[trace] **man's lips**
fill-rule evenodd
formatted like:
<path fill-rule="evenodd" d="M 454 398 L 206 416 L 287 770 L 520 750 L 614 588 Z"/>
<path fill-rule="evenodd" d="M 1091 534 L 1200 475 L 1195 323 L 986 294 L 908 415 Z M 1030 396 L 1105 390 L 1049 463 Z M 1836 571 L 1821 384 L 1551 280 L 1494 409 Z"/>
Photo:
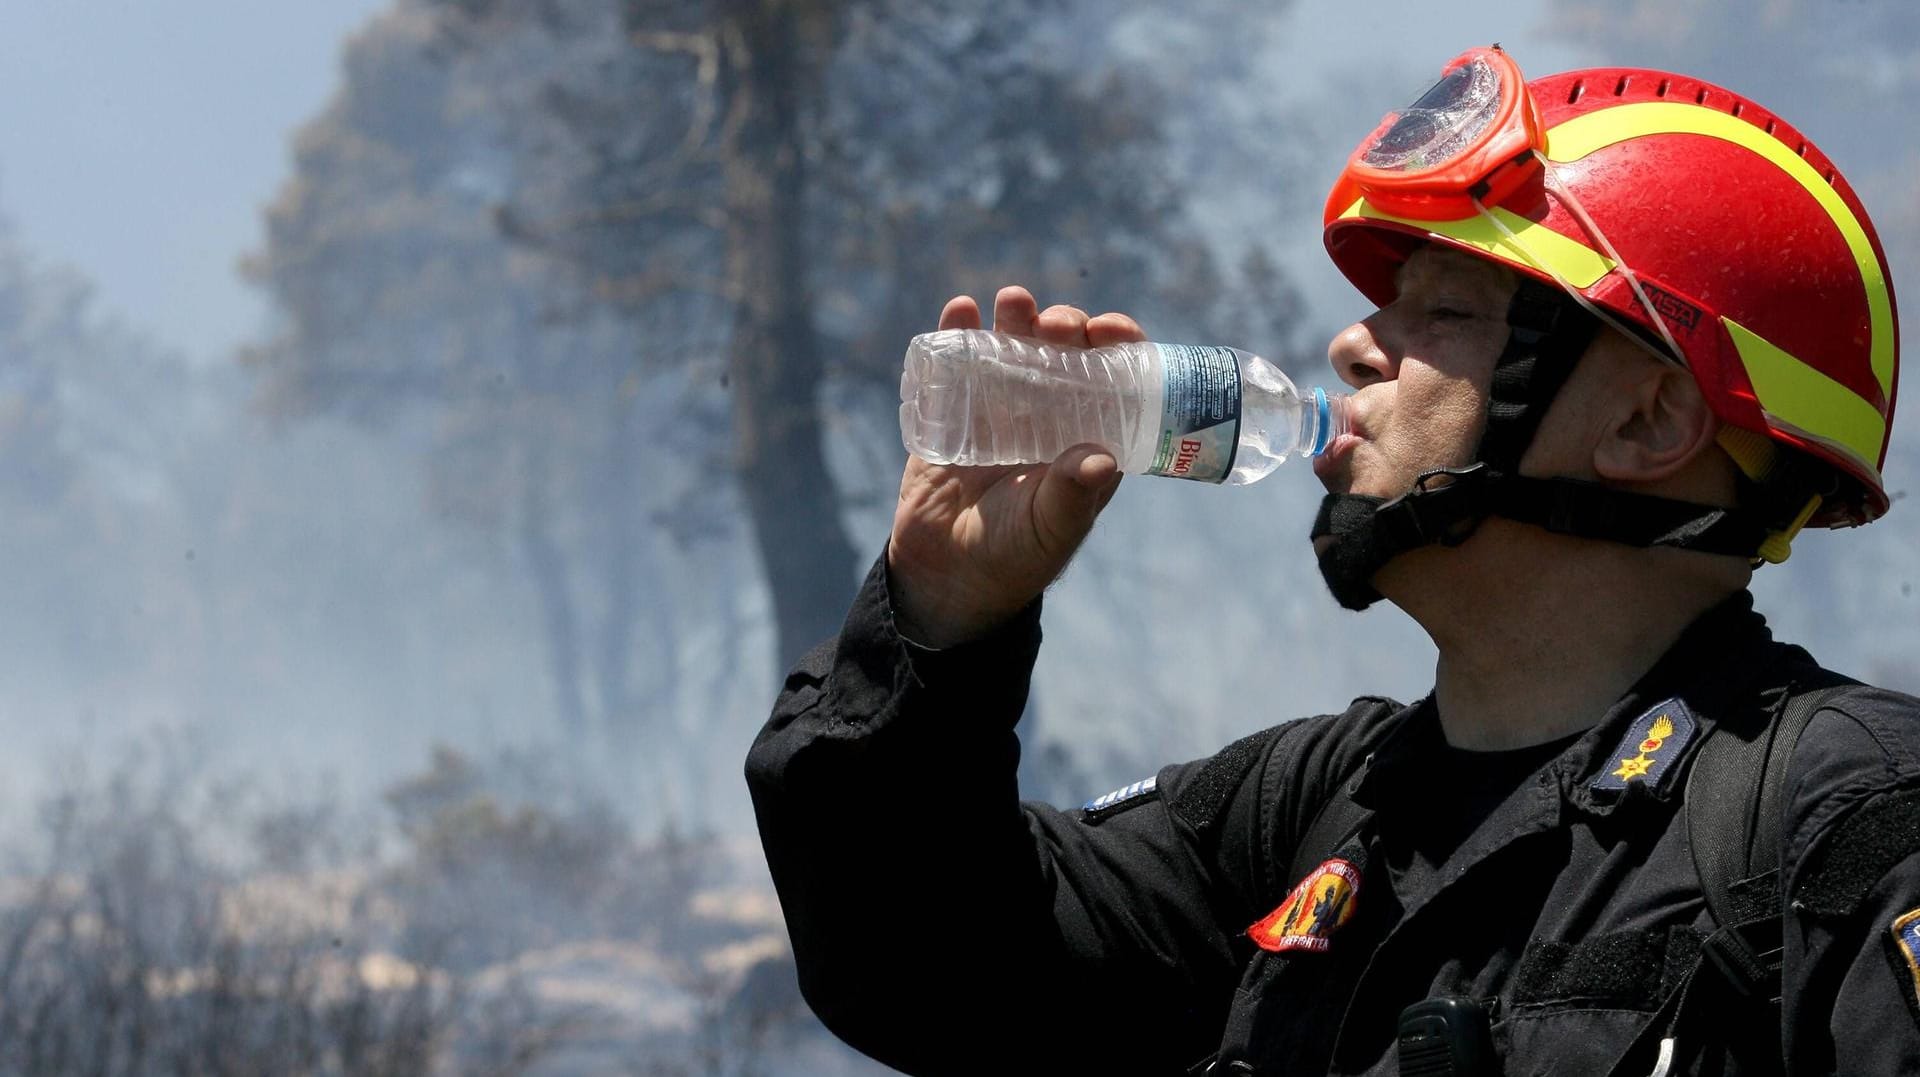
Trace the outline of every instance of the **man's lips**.
<path fill-rule="evenodd" d="M 1344 470 L 1347 457 L 1363 439 L 1350 433 L 1346 433 L 1334 438 L 1322 453 L 1312 458 L 1311 465 L 1315 475 L 1324 481 L 1336 473 Z"/>
<path fill-rule="evenodd" d="M 1365 408 L 1358 393 L 1348 400 L 1348 431 L 1333 438 L 1321 454 L 1313 458 L 1312 465 L 1316 475 L 1324 478 L 1330 473 L 1343 465 L 1346 457 L 1359 445 L 1367 439 Z"/>

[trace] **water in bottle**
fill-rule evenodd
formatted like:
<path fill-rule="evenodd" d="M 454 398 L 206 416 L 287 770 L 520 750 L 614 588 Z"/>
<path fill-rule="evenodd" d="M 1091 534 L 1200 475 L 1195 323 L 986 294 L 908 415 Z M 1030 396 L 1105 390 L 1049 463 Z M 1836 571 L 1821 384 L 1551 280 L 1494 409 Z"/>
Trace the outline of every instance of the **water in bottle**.
<path fill-rule="evenodd" d="M 936 464 L 983 465 L 1049 462 L 1075 443 L 1098 443 L 1113 453 L 1121 471 L 1238 484 L 1257 482 L 1291 455 L 1319 455 L 1347 428 L 1347 396 L 1316 389 L 1304 396 L 1275 365 L 1258 356 L 1232 348 L 1131 342 L 1095 348 L 1072 347 L 982 330 L 945 330 L 914 337 L 907 350 L 901 384 L 900 424 L 906 449 Z"/>

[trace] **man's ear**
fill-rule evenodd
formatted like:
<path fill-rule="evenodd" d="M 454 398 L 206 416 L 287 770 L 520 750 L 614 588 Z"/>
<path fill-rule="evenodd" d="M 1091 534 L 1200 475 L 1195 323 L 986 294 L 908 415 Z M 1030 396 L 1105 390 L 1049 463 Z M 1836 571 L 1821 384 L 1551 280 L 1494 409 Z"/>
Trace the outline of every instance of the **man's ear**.
<path fill-rule="evenodd" d="M 1677 366 L 1639 356 L 1643 361 L 1628 364 L 1618 385 L 1617 405 L 1594 447 L 1593 469 L 1603 479 L 1633 483 L 1658 482 L 1676 475 L 1713 446 L 1719 424 L 1689 371 Z"/>

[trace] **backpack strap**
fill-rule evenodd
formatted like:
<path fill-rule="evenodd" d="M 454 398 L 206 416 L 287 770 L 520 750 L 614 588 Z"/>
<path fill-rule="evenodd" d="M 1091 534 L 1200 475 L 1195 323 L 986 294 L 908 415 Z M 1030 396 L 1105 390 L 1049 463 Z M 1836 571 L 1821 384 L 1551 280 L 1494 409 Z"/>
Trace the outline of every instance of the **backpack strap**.
<path fill-rule="evenodd" d="M 1322 802 L 1315 815 L 1294 847 L 1285 877 L 1277 881 L 1283 892 L 1305 877 L 1355 835 L 1373 813 L 1353 800 L 1359 775 L 1366 771 L 1373 757 L 1370 752 L 1357 767 L 1341 776 L 1337 784 Z"/>
<path fill-rule="evenodd" d="M 1786 782 L 1793 748 L 1816 712 L 1836 695 L 1860 682 L 1820 669 L 1821 686 L 1802 691 L 1793 685 L 1770 707 L 1767 721 L 1742 730 L 1718 724 L 1703 741 L 1689 776 L 1684 798 L 1689 846 L 1716 932 L 1703 943 L 1703 953 L 1725 972 L 1738 993 L 1777 1002 L 1779 994 L 1781 880 L 1778 869 Z M 1352 800 L 1354 781 L 1372 759 L 1370 755 L 1325 798 L 1294 849 L 1281 887 L 1303 877 L 1360 830 L 1372 813 Z"/>
<path fill-rule="evenodd" d="M 1690 773 L 1684 799 L 1688 839 L 1700 884 L 1716 930 L 1702 942 L 1702 954 L 1739 997 L 1778 1007 L 1783 936 L 1781 917 L 1782 882 L 1778 866 L 1787 775 L 1794 747 L 1815 713 L 1833 697 L 1856 682 L 1829 674 L 1834 683 L 1802 692 L 1788 687 L 1765 723 L 1747 731 L 1718 725 L 1704 741 Z"/>
<path fill-rule="evenodd" d="M 1741 1073 L 1781 1073 L 1784 1067 L 1777 1037 L 1726 1035 L 1734 1020 L 1744 1016 L 1761 1028 L 1779 1028 L 1784 940 L 1782 882 L 1778 866 L 1788 770 L 1795 745 L 1815 714 L 1836 695 L 1859 682 L 1814 667 L 1809 676 L 1763 694 L 1757 720 L 1716 723 L 1698 748 L 1683 796 L 1687 839 L 1714 930 L 1701 942 L 1699 962 L 1653 1016 L 1635 1045 L 1609 1071 L 1610 1077 L 1641 1073 L 1658 1048 L 1657 1074 L 1677 1071 L 1675 1034 L 1703 1016 L 1715 1031 L 1688 1048 L 1696 1053 L 1709 1043 L 1739 1059 Z"/>

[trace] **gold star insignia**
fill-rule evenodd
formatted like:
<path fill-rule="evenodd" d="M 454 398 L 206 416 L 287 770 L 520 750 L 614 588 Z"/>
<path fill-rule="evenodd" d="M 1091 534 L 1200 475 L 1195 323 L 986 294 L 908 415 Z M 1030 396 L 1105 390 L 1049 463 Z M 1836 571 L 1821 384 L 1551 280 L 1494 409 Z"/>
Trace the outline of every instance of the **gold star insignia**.
<path fill-rule="evenodd" d="M 1644 753 L 1632 758 L 1622 759 L 1620 767 L 1613 771 L 1613 775 L 1624 780 L 1631 780 L 1643 777 L 1648 774 L 1653 761 L 1648 758 Z"/>

